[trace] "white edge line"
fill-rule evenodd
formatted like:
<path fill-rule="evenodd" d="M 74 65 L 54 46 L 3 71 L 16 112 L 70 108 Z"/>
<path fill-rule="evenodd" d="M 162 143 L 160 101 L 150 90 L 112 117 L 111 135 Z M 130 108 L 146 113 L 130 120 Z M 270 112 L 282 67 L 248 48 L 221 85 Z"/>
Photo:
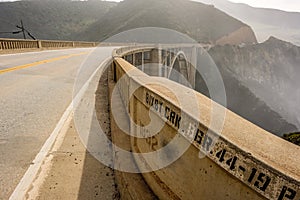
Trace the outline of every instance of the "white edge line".
<path fill-rule="evenodd" d="M 44 161 L 56 140 L 57 137 L 68 118 L 72 112 L 74 107 L 77 107 L 91 81 L 103 64 L 108 62 L 108 61 L 113 58 L 111 56 L 102 61 L 101 63 L 94 72 L 88 80 L 82 87 L 81 89 L 76 96 L 72 101 L 64 113 L 56 126 L 54 130 L 44 144 L 40 151 L 35 158 L 33 162 L 34 164 L 30 165 L 26 172 L 10 197 L 9 200 L 19 200 L 24 199 L 26 194 L 35 178 Z"/>
<path fill-rule="evenodd" d="M 31 184 L 35 178 L 43 162 L 54 143 L 59 133 L 67 119 L 70 115 L 73 109 L 73 101 L 68 107 L 59 121 L 54 130 L 44 144 L 40 151 L 35 158 L 33 162 L 34 164 L 30 165 L 26 172 L 17 186 L 12 194 L 9 199 L 12 200 L 23 199 L 25 196 L 27 191 L 30 187 Z"/>

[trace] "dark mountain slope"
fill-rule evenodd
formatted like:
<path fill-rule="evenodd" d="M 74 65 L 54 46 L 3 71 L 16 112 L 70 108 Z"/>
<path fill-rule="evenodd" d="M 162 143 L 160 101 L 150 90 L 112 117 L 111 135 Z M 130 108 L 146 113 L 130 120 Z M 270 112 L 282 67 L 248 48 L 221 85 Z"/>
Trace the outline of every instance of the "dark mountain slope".
<path fill-rule="evenodd" d="M 92 0 L 88 1 L 53 0 L 43 0 L 41 1 L 28 1 L 6 2 L 0 2 L 0 31 L 12 31 L 17 30 L 15 25 L 20 24 L 20 20 L 22 19 L 26 28 L 38 39 L 46 39 L 69 40 L 71 35 L 85 29 L 90 25 L 100 19 L 112 6 L 116 5 L 116 3 Z M 22 38 L 22 34 L 17 35 L 7 34 L 0 34 L 0 37 L 6 37 L 13 38 L 11 37 Z"/>
<path fill-rule="evenodd" d="M 186 0 L 135 0 L 125 0 L 114 7 L 102 18 L 97 22 L 91 25 L 91 27 L 74 37 L 74 39 L 80 38 L 84 38 L 87 40 L 103 40 L 123 31 L 141 27 L 154 27 L 169 28 L 188 35 L 189 36 L 199 42 L 208 43 L 208 42 L 213 43 L 218 39 L 233 32 L 238 30 L 243 27 L 248 27 L 247 25 L 233 18 L 213 7 L 203 4 Z M 256 42 L 255 36 L 250 27 L 249 29 L 250 35 L 246 38 L 242 38 L 239 42 L 251 43 Z"/>

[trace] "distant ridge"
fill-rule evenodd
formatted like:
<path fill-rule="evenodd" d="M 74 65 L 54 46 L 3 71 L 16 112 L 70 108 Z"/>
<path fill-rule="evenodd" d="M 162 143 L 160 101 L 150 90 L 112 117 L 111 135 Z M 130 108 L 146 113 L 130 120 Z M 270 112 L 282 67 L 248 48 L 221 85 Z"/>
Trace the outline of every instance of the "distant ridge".
<path fill-rule="evenodd" d="M 276 9 L 264 8 L 258 8 L 252 7 L 246 4 L 238 3 L 233 3 L 227 0 L 196 0 L 194 1 L 201 2 L 208 4 L 212 4 L 219 9 L 251 26 L 255 32 L 258 40 L 262 42 L 266 40 L 271 36 L 275 36 L 276 37 L 293 43 L 300 46 L 300 12 L 289 12 Z M 270 5 L 272 2 L 270 0 Z"/>

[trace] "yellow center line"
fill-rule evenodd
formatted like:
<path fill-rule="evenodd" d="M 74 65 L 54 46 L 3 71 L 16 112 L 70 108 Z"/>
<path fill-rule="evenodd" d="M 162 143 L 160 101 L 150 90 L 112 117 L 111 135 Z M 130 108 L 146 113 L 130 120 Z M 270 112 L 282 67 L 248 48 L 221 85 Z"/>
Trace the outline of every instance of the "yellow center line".
<path fill-rule="evenodd" d="M 13 71 L 27 68 L 36 66 L 42 64 L 44 64 L 60 60 L 69 58 L 82 55 L 88 54 L 88 52 L 82 52 L 84 53 L 72 54 L 68 55 L 54 58 L 49 59 L 35 62 L 23 65 L 18 66 L 5 69 L 1 70 L 0 69 L 0 74 L 3 74 L 4 73 Z"/>

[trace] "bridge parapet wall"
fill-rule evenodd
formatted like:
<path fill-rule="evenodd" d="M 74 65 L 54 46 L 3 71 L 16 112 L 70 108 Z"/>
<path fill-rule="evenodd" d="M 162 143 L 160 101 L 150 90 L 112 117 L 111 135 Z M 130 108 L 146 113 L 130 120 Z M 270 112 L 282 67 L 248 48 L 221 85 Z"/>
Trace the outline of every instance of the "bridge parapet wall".
<path fill-rule="evenodd" d="M 226 114 L 224 126 L 221 132 L 217 132 L 210 126 L 212 106 L 217 104 L 196 91 L 164 78 L 158 77 L 150 77 L 122 58 L 147 50 L 157 55 L 154 47 L 144 48 L 134 48 L 120 49 L 114 53 L 113 71 L 115 82 L 121 81 L 118 87 L 125 106 L 133 122 L 141 127 L 137 127 L 131 122 L 130 134 L 134 136 L 142 135 L 148 132 L 147 126 L 150 122 L 149 115 L 154 116 L 150 119 L 158 123 L 164 123 L 162 128 L 155 136 L 144 138 L 131 137 L 131 150 L 140 154 L 134 158 L 140 169 L 153 169 L 153 171 L 143 174 L 145 180 L 159 198 L 164 199 L 241 199 L 274 199 L 278 200 L 285 199 L 296 200 L 300 199 L 300 170 L 299 147 L 283 140 L 264 130 L 226 109 Z M 160 161 L 149 159 L 141 153 L 149 153 L 166 147 L 176 136 L 180 137 L 182 143 L 190 142 L 190 146 L 186 150 L 177 160 L 170 165 L 158 170 L 154 169 Z M 201 115 L 196 115 L 190 110 L 183 109 L 176 96 L 171 92 L 175 90 L 181 92 L 188 102 L 192 93 L 196 99 Z M 170 156 L 178 151 L 178 146 L 170 146 L 165 156 Z M 170 120 L 171 111 L 174 117 Z"/>
<path fill-rule="evenodd" d="M 32 40 L 12 39 L 8 39 L 0 38 L 0 50 L 7 50 L 24 49 L 28 49 L 47 48 L 64 48 L 83 47 L 94 47 L 98 45 L 98 43 L 92 42 L 69 41 L 62 41 L 42 40 Z"/>
<path fill-rule="evenodd" d="M 180 66 L 175 69 L 175 75 L 181 74 L 183 80 L 178 80 L 178 82 L 185 85 L 189 85 L 190 87 L 195 88 L 196 69 L 195 69 L 194 65 L 196 65 L 197 47 L 193 44 L 186 44 L 182 45 L 175 44 L 171 45 L 165 44 L 158 45 L 151 45 L 133 46 L 125 47 L 118 49 L 114 52 L 114 55 L 123 55 L 123 58 L 131 64 L 137 67 L 142 71 L 147 74 L 152 76 L 156 76 L 170 78 L 172 70 L 174 70 L 175 61 L 177 61 L 176 64 Z M 181 62 L 179 58 L 181 56 L 189 59 L 185 59 L 185 62 Z"/>

